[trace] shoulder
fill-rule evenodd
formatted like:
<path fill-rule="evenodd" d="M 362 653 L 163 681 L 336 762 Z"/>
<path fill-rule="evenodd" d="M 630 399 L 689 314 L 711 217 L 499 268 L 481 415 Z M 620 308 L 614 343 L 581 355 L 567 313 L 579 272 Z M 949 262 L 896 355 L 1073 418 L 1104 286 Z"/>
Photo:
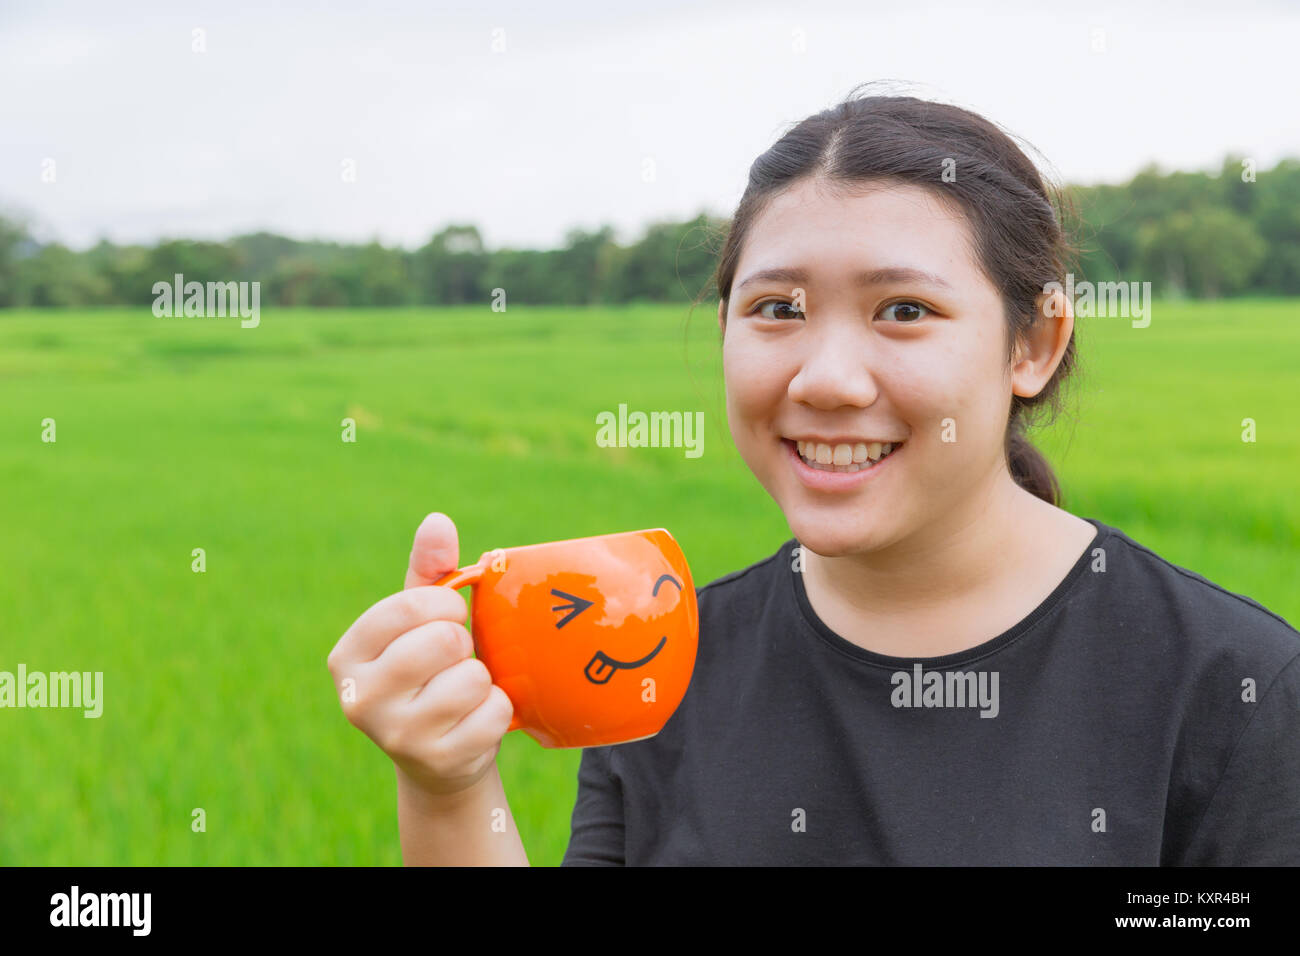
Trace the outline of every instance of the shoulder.
<path fill-rule="evenodd" d="M 699 634 L 696 663 L 686 703 L 693 706 L 702 706 L 705 702 L 699 698 L 714 681 L 734 678 L 738 655 L 744 647 L 752 652 L 743 656 L 753 668 L 763 666 L 762 654 L 751 653 L 762 646 L 761 635 L 774 633 L 786 627 L 781 613 L 794 604 L 793 589 L 790 579 L 791 555 L 795 542 L 791 539 L 779 545 L 773 553 L 738 570 L 726 574 L 696 589 L 698 610 Z"/>
<path fill-rule="evenodd" d="M 780 545 L 772 554 L 741 569 L 724 575 L 701 587 L 696 588 L 698 605 L 702 616 L 708 611 L 733 609 L 738 604 L 752 608 L 755 596 L 769 594 L 785 568 L 789 567 L 792 549 L 795 545 L 794 539 L 789 539 Z"/>
<path fill-rule="evenodd" d="M 1104 551 L 1105 582 L 1101 592 L 1103 608 L 1113 622 L 1134 628 L 1134 637 L 1143 632 L 1169 635 L 1176 645 L 1167 649 L 1191 656 L 1222 659 L 1226 656 L 1272 665 L 1278 671 L 1300 653 L 1300 633 L 1283 617 L 1247 595 L 1233 591 L 1188 568 L 1177 564 L 1120 530 L 1103 524 L 1099 526 L 1105 534 L 1092 549 Z"/>

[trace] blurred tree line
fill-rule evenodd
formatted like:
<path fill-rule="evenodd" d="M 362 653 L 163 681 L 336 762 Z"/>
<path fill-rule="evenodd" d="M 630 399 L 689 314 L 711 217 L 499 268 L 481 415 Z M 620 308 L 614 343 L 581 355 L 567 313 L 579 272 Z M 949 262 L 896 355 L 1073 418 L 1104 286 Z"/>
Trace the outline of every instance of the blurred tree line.
<path fill-rule="evenodd" d="M 1270 170 L 1252 170 L 1241 157 L 1226 156 L 1218 175 L 1201 172 L 1160 172 L 1154 165 L 1142 169 L 1128 184 L 1070 187 L 1079 219 L 1065 218 L 1080 247 L 1080 276 L 1091 281 L 1151 281 L 1154 294 L 1164 297 L 1187 296 L 1205 298 L 1243 294 L 1300 295 L 1300 159 L 1286 158 Z"/>
<path fill-rule="evenodd" d="M 261 281 L 261 303 L 289 306 L 401 306 L 490 302 L 495 288 L 505 289 L 508 303 L 591 304 L 642 301 L 687 302 L 699 294 L 714 295 L 710 280 L 727 222 L 702 213 L 690 221 L 655 223 L 629 246 L 616 243 L 612 228 L 570 231 L 558 250 L 486 249 L 475 225 L 449 225 L 415 251 L 381 245 L 302 241 L 262 232 L 219 242 L 166 239 L 152 246 L 114 244 L 105 240 L 84 251 L 34 241 L 23 221 L 0 216 L 0 307 L 64 307 L 153 303 L 153 284 L 183 273 L 186 281 Z M 1243 159 L 1229 155 L 1218 173 L 1162 172 L 1152 165 L 1122 185 L 1068 186 L 1074 209 L 1065 219 L 1082 252 L 1076 281 L 1150 281 L 1157 296 L 1215 297 L 1242 294 L 1300 295 L 1300 160 L 1290 159 L 1243 177 Z"/>

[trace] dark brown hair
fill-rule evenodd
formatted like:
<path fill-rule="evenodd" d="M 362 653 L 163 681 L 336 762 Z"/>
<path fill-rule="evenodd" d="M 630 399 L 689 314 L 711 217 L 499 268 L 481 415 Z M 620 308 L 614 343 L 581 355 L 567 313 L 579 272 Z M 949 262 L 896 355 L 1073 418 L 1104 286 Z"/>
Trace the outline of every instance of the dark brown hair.
<path fill-rule="evenodd" d="M 804 178 L 818 178 L 835 188 L 851 188 L 872 181 L 891 180 L 923 187 L 962 209 L 974 234 L 976 259 L 1002 297 L 1007 326 L 1007 361 L 1013 358 L 1016 341 L 1041 317 L 1036 301 L 1050 281 L 1065 284 L 1065 272 L 1078 253 L 1066 236 L 1058 211 L 1065 214 L 1064 195 L 1044 178 L 1011 137 L 985 118 L 960 107 L 904 96 L 858 96 L 859 85 L 840 104 L 798 122 L 750 166 L 747 186 L 727 230 L 713 281 L 726 314 L 737 264 L 752 223 L 776 195 Z M 1053 505 L 1060 504 L 1060 486 L 1046 459 L 1026 437 L 1027 419 L 1041 408 L 1054 420 L 1061 407 L 1061 385 L 1078 364 L 1073 333 L 1061 360 L 1043 389 L 1033 397 L 1012 396 L 1005 441 L 1008 471 L 1020 486 Z M 944 169 L 954 170 L 949 182 L 942 179 Z"/>

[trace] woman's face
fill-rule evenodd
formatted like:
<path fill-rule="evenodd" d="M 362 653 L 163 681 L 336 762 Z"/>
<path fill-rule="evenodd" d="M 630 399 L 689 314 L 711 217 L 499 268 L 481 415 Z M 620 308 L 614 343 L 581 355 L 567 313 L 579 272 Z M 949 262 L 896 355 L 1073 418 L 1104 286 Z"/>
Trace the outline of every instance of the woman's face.
<path fill-rule="evenodd" d="M 782 510 L 797 540 L 818 554 L 832 556 L 873 551 L 905 539 L 928 525 L 939 531 L 974 518 L 1007 475 L 1003 447 L 1012 390 L 1002 305 L 998 292 L 977 266 L 965 218 L 923 188 L 896 184 L 871 186 L 848 197 L 831 193 L 816 181 L 803 181 L 775 198 L 754 222 L 738 264 L 725 317 L 723 356 L 729 426 L 739 452 Z M 897 448 L 877 464 L 836 466 L 856 453 L 854 464 L 891 441 Z M 797 441 L 816 443 L 804 453 L 831 461 L 820 470 L 800 461 Z"/>

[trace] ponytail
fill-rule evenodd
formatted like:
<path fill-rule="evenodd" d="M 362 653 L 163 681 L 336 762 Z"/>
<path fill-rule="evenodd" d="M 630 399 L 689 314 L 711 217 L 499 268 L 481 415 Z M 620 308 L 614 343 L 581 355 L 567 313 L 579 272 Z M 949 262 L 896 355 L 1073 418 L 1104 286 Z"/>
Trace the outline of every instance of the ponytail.
<path fill-rule="evenodd" d="M 1043 455 L 1026 437 L 1018 420 L 1014 420 L 1008 425 L 1006 447 L 1008 468 L 1012 477 L 1018 485 L 1046 502 L 1059 507 L 1060 503 L 1060 486 L 1052 469 Z"/>

